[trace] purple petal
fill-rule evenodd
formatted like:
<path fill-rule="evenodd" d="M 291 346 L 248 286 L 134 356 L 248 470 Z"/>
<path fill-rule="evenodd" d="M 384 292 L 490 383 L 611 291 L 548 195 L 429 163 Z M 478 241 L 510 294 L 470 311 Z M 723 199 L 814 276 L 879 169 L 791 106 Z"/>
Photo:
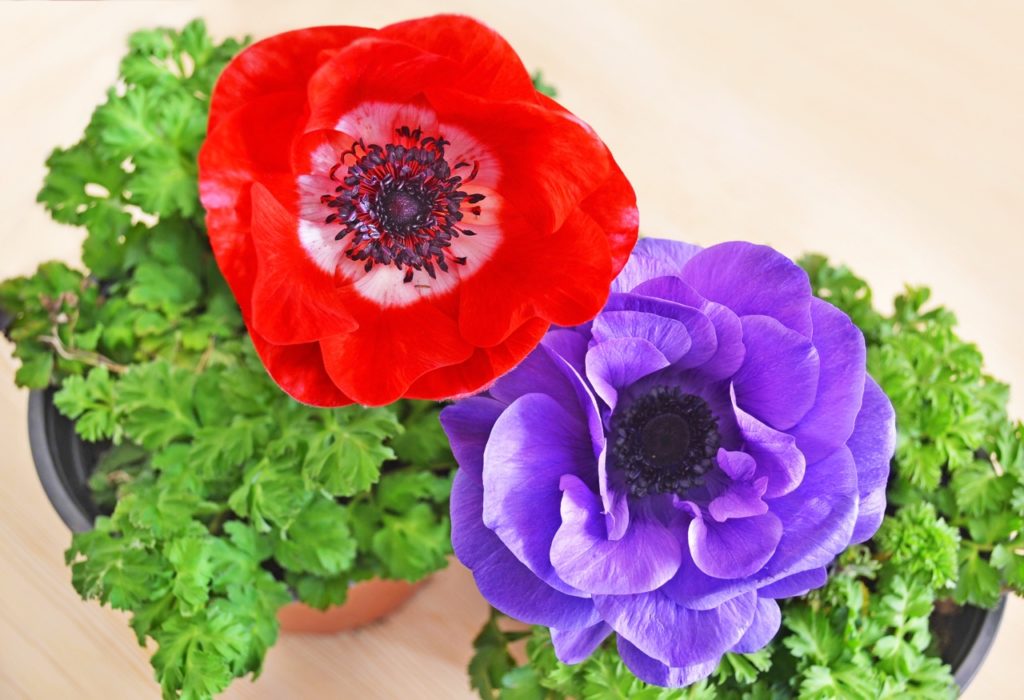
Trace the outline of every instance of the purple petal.
<path fill-rule="evenodd" d="M 654 590 L 672 578 L 679 566 L 681 554 L 679 542 L 673 533 L 656 519 L 642 512 L 635 513 L 624 536 L 617 540 L 609 540 L 601 500 L 577 477 L 569 474 L 560 480 L 563 491 L 561 512 L 562 524 L 552 540 L 550 559 L 558 576 L 569 585 L 592 594 L 626 595 Z"/>
<path fill-rule="evenodd" d="M 677 241 L 649 238 L 643 238 L 638 241 L 626 264 L 613 283 L 612 292 L 628 292 L 644 281 L 657 277 L 681 274 L 685 263 L 694 255 L 702 249 L 698 246 Z"/>
<path fill-rule="evenodd" d="M 580 333 L 576 328 L 569 329 L 563 328 L 553 328 L 546 333 L 541 342 L 542 346 L 547 348 L 562 358 L 578 372 L 583 372 L 585 365 L 585 356 L 589 343 L 589 334 Z"/>
<path fill-rule="evenodd" d="M 605 310 L 595 318 L 593 326 L 593 338 L 598 343 L 614 338 L 640 338 L 651 343 L 664 355 L 668 362 L 674 362 L 687 353 L 691 346 L 691 338 L 686 326 L 680 321 L 651 313 L 632 311 L 609 311 Z"/>
<path fill-rule="evenodd" d="M 864 336 L 846 314 L 822 299 L 814 299 L 810 305 L 814 324 L 812 341 L 820 356 L 820 377 L 814 404 L 791 432 L 808 461 L 818 461 L 845 443 L 852 434 L 864 391 L 866 354 Z"/>
<path fill-rule="evenodd" d="M 557 657 L 563 664 L 576 664 L 582 662 L 596 650 L 612 631 L 610 626 L 603 622 L 586 628 L 575 630 L 565 630 L 554 628 L 550 630 L 552 643 Z"/>
<path fill-rule="evenodd" d="M 694 518 L 689 525 L 688 542 L 694 563 L 705 573 L 716 578 L 735 579 L 749 576 L 760 570 L 774 554 L 782 536 L 782 523 L 773 513 L 768 512 L 761 515 L 743 518 L 735 518 L 722 522 L 706 519 L 701 516 Z"/>
<path fill-rule="evenodd" d="M 680 274 L 678 270 L 674 270 L 670 265 L 663 261 L 654 258 L 632 254 L 621 271 L 612 283 L 611 292 L 630 292 L 649 279 Z"/>
<path fill-rule="evenodd" d="M 515 400 L 496 421 L 485 450 L 483 473 L 483 521 L 505 544 L 513 554 L 545 582 L 559 590 L 570 594 L 578 592 L 559 580 L 551 565 L 549 554 L 551 542 L 561 523 L 559 481 L 564 474 L 576 474 L 596 482 L 597 466 L 587 429 L 554 399 L 544 394 L 528 394 Z"/>
<path fill-rule="evenodd" d="M 771 560 L 757 573 L 746 578 L 729 580 L 707 576 L 693 561 L 688 550 L 684 550 L 680 568 L 675 577 L 660 589 L 681 605 L 697 609 L 710 609 L 735 596 L 765 586 L 808 569 L 824 567 L 848 545 L 857 513 L 857 474 L 848 448 L 842 448 L 828 458 L 808 467 L 807 476 L 802 485 L 790 494 L 770 502 L 770 509 L 783 521 L 783 535 Z"/>
<path fill-rule="evenodd" d="M 487 392 L 492 397 L 506 404 L 510 404 L 523 395 L 534 393 L 549 395 L 557 400 L 569 411 L 575 413 L 578 408 L 573 389 L 570 385 L 565 374 L 559 367 L 564 361 L 551 351 L 542 346 L 530 353 L 522 362 L 509 372 L 498 379 Z"/>
<path fill-rule="evenodd" d="M 632 295 L 645 297 L 653 299 L 660 299 L 686 306 L 701 309 L 708 303 L 707 299 L 676 275 L 675 276 L 655 277 L 647 280 L 632 290 Z"/>
<path fill-rule="evenodd" d="M 440 419 L 461 472 L 465 472 L 478 483 L 482 483 L 483 456 L 486 444 L 494 424 L 506 406 L 502 403 L 487 397 L 478 396 L 465 399 L 444 408 L 440 414 Z"/>
<path fill-rule="evenodd" d="M 588 351 L 586 359 L 586 374 L 596 392 L 610 408 L 615 409 L 619 391 L 628 387 L 639 379 L 668 366 L 669 362 L 661 352 L 648 341 L 640 339 L 617 338 L 594 345 Z"/>
<path fill-rule="evenodd" d="M 702 364 L 692 360 L 687 366 L 699 367 L 699 373 L 709 381 L 715 381 L 731 377 L 741 366 L 746 351 L 742 341 L 742 327 L 738 316 L 725 306 L 708 300 L 678 277 L 661 277 L 651 279 L 637 286 L 633 291 L 633 295 L 664 299 L 683 305 L 699 309 L 713 325 L 715 337 L 715 351 Z"/>
<path fill-rule="evenodd" d="M 729 483 L 725 490 L 710 501 L 707 508 L 713 519 L 719 522 L 724 522 L 730 519 L 745 518 L 765 514 L 769 509 L 763 498 L 767 485 L 767 477 L 762 477 L 752 481 L 734 481 Z"/>
<path fill-rule="evenodd" d="M 811 288 L 807 275 L 801 268 L 780 253 L 768 247 L 742 242 L 729 242 L 707 248 L 692 257 L 687 263 L 681 277 L 705 297 L 728 307 L 739 316 L 762 315 L 773 317 L 789 328 L 808 337 L 811 335 L 812 323 L 810 312 Z"/>
<path fill-rule="evenodd" d="M 644 295 L 619 293 L 611 295 L 603 311 L 594 321 L 593 332 L 595 339 L 600 340 L 604 337 L 616 337 L 615 333 L 628 330 L 621 318 L 637 317 L 640 322 L 632 326 L 632 336 L 645 338 L 651 342 L 675 365 L 682 368 L 699 366 L 705 363 L 715 354 L 717 343 L 714 325 L 704 312 L 694 306 Z M 627 311 L 629 316 L 621 317 L 617 328 L 605 327 L 602 318 L 607 315 Z M 683 330 L 671 325 L 661 328 L 665 323 L 663 319 L 671 319 L 683 325 Z M 679 338 L 684 332 L 687 337 L 685 342 Z M 656 324 L 653 328 L 648 326 L 649 322 Z M 704 301 L 697 296 L 698 301 Z"/>
<path fill-rule="evenodd" d="M 737 653 L 752 653 L 758 651 L 770 642 L 778 632 L 781 622 L 781 614 L 780 609 L 776 601 L 769 598 L 758 598 L 757 607 L 752 624 L 741 639 L 730 651 Z"/>
<path fill-rule="evenodd" d="M 575 394 L 576 402 L 571 404 L 575 412 L 581 416 L 585 422 L 590 435 L 593 454 L 595 458 L 604 453 L 606 448 L 606 440 L 600 410 L 596 399 L 584 379 L 575 368 L 567 360 L 549 350 L 553 362 L 557 371 L 562 374 L 571 389 L 571 393 Z"/>
<path fill-rule="evenodd" d="M 619 636 L 617 640 L 617 645 L 619 654 L 627 668 L 638 678 L 646 683 L 669 688 L 679 688 L 684 687 L 706 678 L 712 674 L 718 666 L 720 659 L 715 659 L 708 662 L 678 667 L 670 667 L 645 654 L 623 637 Z"/>
<path fill-rule="evenodd" d="M 723 305 L 708 301 L 702 309 L 714 325 L 717 336 L 717 346 L 715 355 L 699 367 L 699 372 L 710 380 L 719 380 L 733 376 L 742 365 L 747 351 L 743 342 L 743 328 L 740 320 L 735 313 Z"/>
<path fill-rule="evenodd" d="M 767 513 L 768 507 L 763 498 L 768 482 L 767 476 L 755 479 L 756 463 L 751 456 L 742 452 L 725 450 L 720 448 L 717 457 L 718 466 L 727 477 L 722 484 L 711 488 L 712 499 L 708 505 L 707 510 L 716 521 L 723 522 L 731 518 L 744 518 Z"/>
<path fill-rule="evenodd" d="M 709 610 L 718 606 L 740 594 L 754 591 L 757 587 L 757 577 L 753 576 L 745 579 L 725 579 L 712 577 L 703 572 L 694 562 L 689 548 L 683 548 L 681 563 L 677 574 L 666 584 L 660 590 L 674 601 L 682 606 L 698 610 Z"/>
<path fill-rule="evenodd" d="M 598 465 L 599 487 L 604 511 L 608 540 L 619 540 L 625 535 L 630 521 L 630 515 L 628 501 L 628 489 L 620 473 L 609 473 L 607 466 L 607 448 L 599 455 Z"/>
<path fill-rule="evenodd" d="M 896 437 L 895 415 L 890 401 L 875 381 L 868 377 L 865 387 L 863 403 L 848 445 L 856 465 L 860 501 L 858 516 L 852 537 L 852 543 L 859 543 L 867 540 L 876 532 L 884 516 L 886 504 L 885 494 Z"/>
<path fill-rule="evenodd" d="M 678 667 L 714 661 L 738 642 L 753 622 L 757 596 L 753 592 L 737 596 L 710 610 L 693 610 L 680 606 L 660 590 L 629 596 L 594 596 L 594 602 L 601 616 L 620 636 L 625 638 L 645 654 L 669 666 Z"/>
<path fill-rule="evenodd" d="M 591 599 L 566 595 L 555 590 L 539 579 L 510 552 L 492 531 L 484 526 L 482 520 L 483 489 L 460 468 L 454 480 L 451 495 L 452 542 L 457 559 L 473 572 L 475 581 L 482 595 L 496 608 L 508 615 L 530 624 L 537 624 L 565 629 L 578 629 L 592 626 L 601 620 Z"/>
<path fill-rule="evenodd" d="M 770 508 L 783 521 L 784 533 L 775 556 L 765 568 L 765 573 L 773 581 L 798 571 L 825 566 L 849 545 L 857 513 L 858 496 L 856 467 L 849 449 L 842 447 L 827 458 L 807 467 L 807 471 L 801 486 L 789 494 L 771 501 Z"/>
<path fill-rule="evenodd" d="M 827 583 L 827 568 L 819 567 L 790 575 L 764 587 L 758 589 L 758 596 L 777 599 L 801 596 L 812 590 L 819 588 Z"/>
<path fill-rule="evenodd" d="M 754 458 L 744 452 L 719 449 L 717 456 L 717 461 L 718 465 L 732 481 L 747 481 L 752 480 L 757 466 Z"/>
<path fill-rule="evenodd" d="M 731 395 L 733 413 L 740 433 L 744 442 L 744 450 L 754 458 L 757 464 L 756 475 L 769 478 L 765 497 L 774 498 L 787 494 L 797 487 L 803 480 L 806 469 L 806 462 L 803 453 L 797 448 L 795 438 L 789 434 L 778 431 L 766 425 L 741 409 L 736 404 L 735 394 Z"/>
<path fill-rule="evenodd" d="M 676 240 L 651 237 L 645 237 L 638 240 L 633 251 L 635 255 L 648 257 L 664 262 L 677 273 L 681 273 L 687 262 L 702 250 L 702 246 Z"/>
<path fill-rule="evenodd" d="M 803 417 L 814 403 L 819 377 L 819 358 L 816 350 L 808 338 L 784 326 L 775 319 L 765 316 L 745 316 L 741 318 L 746 355 L 743 364 L 733 378 L 737 404 L 745 411 L 779 430 L 789 429 Z"/>

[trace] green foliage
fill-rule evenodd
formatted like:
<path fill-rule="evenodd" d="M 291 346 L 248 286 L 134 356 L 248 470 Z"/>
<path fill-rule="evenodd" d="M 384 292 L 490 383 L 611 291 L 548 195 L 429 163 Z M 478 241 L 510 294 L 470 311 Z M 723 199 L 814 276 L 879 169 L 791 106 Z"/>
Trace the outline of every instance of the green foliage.
<path fill-rule="evenodd" d="M 1010 420 L 1006 412 L 1008 388 L 984 373 L 980 351 L 957 335 L 955 317 L 943 307 L 928 308 L 929 290 L 911 287 L 895 299 L 893 314 L 884 315 L 875 310 L 869 286 L 843 266 L 833 266 L 821 255 L 802 259 L 816 294 L 845 310 L 864 333 L 868 348 L 868 369 L 892 400 L 897 416 L 898 442 L 888 489 L 889 512 L 876 536 L 867 544 L 850 547 L 833 564 L 825 587 L 782 603 L 782 629 L 769 645 L 754 655 L 727 654 L 710 677 L 687 688 L 674 690 L 648 686 L 634 677 L 618 658 L 613 634 L 587 660 L 572 666 L 557 661 L 546 629 L 534 626 L 529 633 L 526 664 L 518 664 L 509 649 L 524 633 L 504 631 L 505 620 L 495 613 L 477 639 L 469 671 L 473 688 L 485 699 L 643 698 L 673 700 L 688 698 L 771 700 L 794 697 L 803 700 L 902 698 L 954 698 L 958 693 L 949 668 L 940 660 L 929 624 L 938 600 L 994 606 L 1007 588 L 1024 594 L 1024 442 L 1021 425 Z"/>
<path fill-rule="evenodd" d="M 958 554 L 960 542 L 959 532 L 946 523 L 944 519 L 937 515 L 934 505 L 926 501 L 909 505 L 901 509 L 893 516 L 885 519 L 876 537 L 879 550 L 887 553 L 894 568 L 909 577 L 918 577 L 940 595 L 955 584 L 958 574 Z"/>
<path fill-rule="evenodd" d="M 954 597 L 957 602 L 992 607 L 1005 587 L 1021 592 L 1021 532 L 1024 519 L 1024 444 L 1020 423 L 1010 419 L 1006 410 L 1009 388 L 984 372 L 982 352 L 956 334 L 956 317 L 944 307 L 928 308 L 929 289 L 909 287 L 894 300 L 893 315 L 866 322 L 865 334 L 868 339 L 868 370 L 890 397 L 897 414 L 898 442 L 887 498 L 895 510 L 876 539 L 881 553 L 891 553 L 935 588 L 955 582 Z M 842 267 L 829 267 L 820 257 L 803 260 L 816 291 L 859 319 L 870 317 L 863 301 L 871 295 L 849 293 L 864 284 Z M 950 554 L 954 552 L 960 569 L 951 577 Z M 938 519 L 930 526 L 925 522 L 932 511 Z M 958 534 L 960 540 L 955 551 L 950 540 Z M 915 549 L 919 555 L 913 563 L 909 559 Z"/>
<path fill-rule="evenodd" d="M 203 369 L 178 367 L 162 360 L 132 365 L 118 375 L 101 366 L 66 379 L 54 398 L 59 409 L 71 417 L 84 439 L 111 441 L 92 478 L 98 502 L 114 506 L 110 518 L 101 518 L 92 532 L 76 535 L 68 555 L 78 593 L 130 612 L 141 643 L 149 635 L 161 646 L 153 662 L 167 697 L 206 697 L 223 689 L 233 677 L 258 672 L 264 653 L 277 637 L 276 609 L 294 596 L 320 609 L 344 601 L 350 583 L 374 576 L 417 580 L 445 566 L 450 549 L 447 504 L 453 460 L 433 451 L 432 468 L 398 460 L 391 440 L 403 436 L 409 445 L 429 444 L 437 428 L 439 406 L 427 403 L 414 407 L 420 420 L 404 428 L 397 415 L 405 407 L 317 409 L 297 404 L 274 386 L 250 348 Z M 236 637 L 235 629 L 256 630 L 257 637 Z"/>
<path fill-rule="evenodd" d="M 531 76 L 534 87 L 540 93 L 552 98 L 557 97 L 558 92 L 554 85 L 545 80 L 541 71 L 537 69 Z"/>
<path fill-rule="evenodd" d="M 42 264 L 34 275 L 0 282 L 0 308 L 12 319 L 7 331 L 21 365 L 16 382 L 31 389 L 54 388 L 54 404 L 102 454 L 90 480 L 95 502 L 106 513 L 90 532 L 75 535 L 66 556 L 78 594 L 128 612 L 139 643 L 156 642 L 152 663 L 165 698 L 208 698 L 224 690 L 235 677 L 259 673 L 265 653 L 277 637 L 277 609 L 295 597 L 319 608 L 344 602 L 350 583 L 374 576 L 417 580 L 446 565 L 449 552 L 448 496 L 454 462 L 438 420 L 438 404 L 408 401 L 384 408 L 317 409 L 292 401 L 268 377 L 251 345 L 234 298 L 218 270 L 205 235 L 197 194 L 196 157 L 203 139 L 213 82 L 242 44 L 231 39 L 216 45 L 198 20 L 180 31 L 160 29 L 132 34 L 117 86 L 111 89 L 76 145 L 53 151 L 39 200 L 57 221 L 87 228 L 82 257 L 88 273 L 57 263 Z"/>

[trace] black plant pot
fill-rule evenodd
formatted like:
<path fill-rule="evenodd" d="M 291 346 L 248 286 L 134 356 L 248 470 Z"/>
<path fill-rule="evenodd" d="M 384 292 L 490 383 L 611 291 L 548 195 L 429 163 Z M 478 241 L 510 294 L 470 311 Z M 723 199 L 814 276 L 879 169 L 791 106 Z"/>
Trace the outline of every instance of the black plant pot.
<path fill-rule="evenodd" d="M 48 497 L 61 518 L 73 532 L 89 531 L 96 517 L 101 514 L 90 494 L 88 479 L 104 448 L 81 440 L 74 429 L 73 423 L 58 412 L 52 401 L 53 389 L 43 391 L 32 391 L 30 395 L 28 417 L 30 444 L 36 468 Z M 963 692 L 975 677 L 993 644 L 1003 616 L 1006 600 L 1005 595 L 994 609 L 987 609 L 971 606 L 939 605 L 931 620 L 932 629 L 939 642 L 941 657 L 952 667 L 956 682 Z"/>
<path fill-rule="evenodd" d="M 74 532 L 83 532 L 91 530 L 96 517 L 101 514 L 93 500 L 88 481 L 105 447 L 81 439 L 75 431 L 73 423 L 56 409 L 52 401 L 54 389 L 32 391 L 29 398 L 28 423 L 31 453 L 42 485 L 51 503 L 65 524 Z"/>

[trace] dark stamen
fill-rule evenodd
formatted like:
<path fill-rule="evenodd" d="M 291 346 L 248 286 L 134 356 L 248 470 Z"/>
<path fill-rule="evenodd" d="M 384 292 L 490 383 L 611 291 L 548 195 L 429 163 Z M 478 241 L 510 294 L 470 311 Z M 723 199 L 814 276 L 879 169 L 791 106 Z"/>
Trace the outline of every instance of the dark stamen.
<path fill-rule="evenodd" d="M 640 497 L 656 493 L 684 494 L 690 489 L 703 484 L 707 473 L 713 468 L 720 443 L 717 421 L 706 402 L 696 395 L 686 394 L 675 388 L 661 387 L 633 402 L 624 412 L 614 418 L 615 439 L 613 453 L 615 468 L 621 472 L 632 495 Z"/>
<path fill-rule="evenodd" d="M 367 261 L 363 268 L 368 272 L 376 265 L 408 266 L 403 282 L 410 283 L 416 270 L 436 279 L 437 269 L 449 273 L 449 263 L 464 265 L 467 258 L 450 253 L 451 241 L 461 235 L 472 236 L 476 233 L 461 227 L 463 202 L 471 206 L 470 211 L 478 217 L 484 194 L 463 192 L 460 187 L 475 178 L 480 166 L 474 161 L 469 177 L 454 176 L 445 156 L 444 148 L 450 143 L 441 137 L 423 136 L 421 129 L 402 126 L 395 130 L 397 143 L 365 145 L 361 140 L 354 142 L 330 171 L 331 179 L 342 183 L 334 193 L 325 194 L 321 200 L 336 211 L 325 218 L 327 223 L 338 223 L 343 227 L 336 237 L 338 241 L 350 236 L 345 255 L 353 261 Z M 337 172 L 351 155 L 352 161 L 343 177 Z M 459 162 L 455 168 L 468 167 L 470 163 Z"/>

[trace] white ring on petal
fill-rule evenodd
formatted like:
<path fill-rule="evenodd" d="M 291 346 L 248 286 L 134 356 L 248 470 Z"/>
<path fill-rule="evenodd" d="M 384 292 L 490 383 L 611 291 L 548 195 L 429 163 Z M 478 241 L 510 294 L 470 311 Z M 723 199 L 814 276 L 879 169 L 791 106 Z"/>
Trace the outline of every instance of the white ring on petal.
<path fill-rule="evenodd" d="M 350 278 L 362 274 L 353 286 L 360 295 L 384 307 L 393 306 L 397 307 L 408 306 L 428 297 L 441 295 L 451 290 L 460 282 L 475 273 L 486 261 L 490 259 L 500 243 L 502 237 L 500 228 L 496 226 L 479 227 L 478 236 L 470 237 L 461 236 L 452 240 L 450 249 L 455 257 L 467 257 L 465 266 L 449 262 L 449 272 L 437 271 L 436 278 L 432 278 L 424 271 L 414 271 L 412 280 L 406 284 L 404 280 L 408 268 L 399 269 L 392 265 L 375 265 L 369 273 L 363 271 L 363 262 L 343 258 L 339 265 L 339 272 Z"/>
<path fill-rule="evenodd" d="M 363 102 L 342 116 L 334 129 L 352 136 L 356 139 L 362 139 L 366 145 L 375 144 L 382 145 L 395 142 L 397 128 L 407 126 L 411 129 L 421 129 L 424 136 L 438 135 L 438 126 L 436 113 L 427 107 L 413 104 L 404 104 L 377 102 Z"/>

